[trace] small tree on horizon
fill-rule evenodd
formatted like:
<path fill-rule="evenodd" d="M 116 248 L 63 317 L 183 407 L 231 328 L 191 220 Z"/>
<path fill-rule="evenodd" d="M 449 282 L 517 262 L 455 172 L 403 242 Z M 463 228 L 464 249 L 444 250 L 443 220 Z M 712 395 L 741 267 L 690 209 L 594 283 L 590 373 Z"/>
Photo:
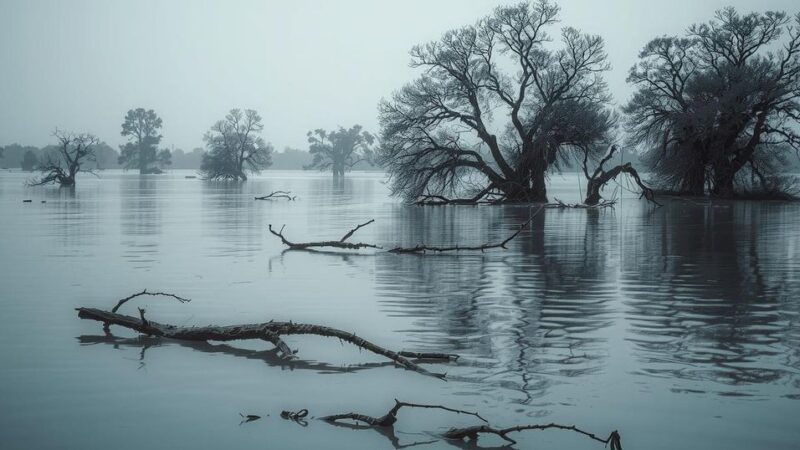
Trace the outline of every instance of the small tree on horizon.
<path fill-rule="evenodd" d="M 345 171 L 350 170 L 358 163 L 364 161 L 371 162 L 373 150 L 371 147 L 375 140 L 374 136 L 363 130 L 361 125 L 357 124 L 348 129 L 341 127 L 337 130 L 328 132 L 322 129 L 318 129 L 308 132 L 309 152 L 314 158 L 311 164 L 304 166 L 304 169 L 317 169 L 321 171 L 332 170 L 334 177 L 343 177 Z"/>
<path fill-rule="evenodd" d="M 216 122 L 204 136 L 208 151 L 203 156 L 200 172 L 205 179 L 214 180 L 247 180 L 246 172 L 252 172 L 257 173 L 271 165 L 272 146 L 259 135 L 263 130 L 262 118 L 255 110 L 249 109 L 243 111 L 239 109 L 232 109 L 223 120 Z"/>
<path fill-rule="evenodd" d="M 159 159 L 157 147 L 163 137 L 158 133 L 162 126 L 162 119 L 151 109 L 137 108 L 128 111 L 122 124 L 121 135 L 128 138 L 129 142 L 120 147 L 119 163 L 126 169 L 138 169 L 140 174 L 161 173 L 158 167 Z"/>

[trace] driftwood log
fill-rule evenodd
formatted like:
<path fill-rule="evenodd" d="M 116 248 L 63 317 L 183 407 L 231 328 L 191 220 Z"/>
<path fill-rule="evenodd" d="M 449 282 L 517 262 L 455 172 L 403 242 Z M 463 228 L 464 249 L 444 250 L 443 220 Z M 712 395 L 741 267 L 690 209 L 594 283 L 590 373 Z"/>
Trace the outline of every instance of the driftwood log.
<path fill-rule="evenodd" d="M 116 310 L 127 301 L 141 295 L 164 295 L 188 301 L 172 294 L 158 293 L 148 293 L 144 291 L 120 300 L 112 311 L 84 307 L 76 308 L 79 318 L 98 321 L 104 324 L 104 329 L 108 334 L 108 326 L 115 325 L 134 330 L 146 335 L 186 341 L 226 341 L 255 339 L 270 342 L 286 357 L 293 357 L 296 353 L 283 341 L 282 336 L 291 335 L 313 335 L 337 338 L 341 341 L 349 343 L 359 348 L 387 358 L 403 368 L 439 378 L 444 379 L 447 374 L 430 372 L 410 359 L 439 360 L 450 360 L 457 359 L 453 354 L 392 351 L 360 337 L 353 333 L 325 326 L 290 322 L 278 322 L 272 321 L 264 323 L 222 326 L 185 327 L 155 322 L 146 318 L 144 309 L 139 308 L 139 317 L 118 314 Z"/>
<path fill-rule="evenodd" d="M 436 252 L 440 253 L 447 252 L 476 251 L 484 252 L 484 251 L 498 248 L 507 249 L 506 245 L 521 233 L 532 221 L 546 205 L 542 205 L 532 214 L 528 220 L 518 226 L 517 230 L 507 238 L 501 242 L 484 244 L 471 246 L 463 246 L 459 245 L 451 246 L 436 246 L 420 244 L 412 247 L 395 247 L 387 251 L 388 253 L 403 254 L 419 254 L 429 252 Z M 277 231 L 275 231 L 270 223 L 268 228 L 271 233 L 281 239 L 282 243 L 290 248 L 290 250 L 314 250 L 315 248 L 328 247 L 344 249 L 356 249 L 367 248 L 382 249 L 379 245 L 364 243 L 354 243 L 346 242 L 353 234 L 361 228 L 374 222 L 374 218 L 357 226 L 349 231 L 338 241 L 322 241 L 298 243 L 289 241 L 283 234 L 284 227 Z"/>
<path fill-rule="evenodd" d="M 293 196 L 290 191 L 274 191 L 267 195 L 254 197 L 255 200 L 271 201 L 281 199 L 287 199 L 288 201 L 292 201 L 296 200 L 297 196 Z"/>

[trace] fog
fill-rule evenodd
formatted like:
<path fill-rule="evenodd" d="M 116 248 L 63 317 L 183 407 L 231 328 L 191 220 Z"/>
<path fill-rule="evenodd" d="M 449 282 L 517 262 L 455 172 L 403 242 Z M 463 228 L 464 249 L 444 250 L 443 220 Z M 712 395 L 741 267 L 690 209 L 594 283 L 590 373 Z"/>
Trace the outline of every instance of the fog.
<path fill-rule="evenodd" d="M 328 2 L 316 1 L 78 1 L 0 0 L 0 146 L 18 142 L 39 147 L 50 143 L 53 127 L 92 132 L 114 147 L 123 142 L 119 128 L 126 110 L 136 107 L 154 108 L 164 121 L 162 146 L 188 149 L 202 145 L 202 134 L 231 108 L 255 108 L 264 117 L 265 137 L 279 150 L 286 146 L 306 148 L 306 131 L 362 123 L 367 130 L 377 130 L 376 104 L 413 78 L 415 71 L 408 67 L 408 51 L 413 45 L 435 39 L 448 29 L 469 24 L 504 2 L 455 0 L 387 2 L 365 1 Z M 686 0 L 656 3 L 631 0 L 596 2 L 588 0 L 560 0 L 562 24 L 604 36 L 613 70 L 606 76 L 617 105 L 625 101 L 631 92 L 624 79 L 640 48 L 654 36 L 680 33 L 691 23 L 708 20 L 716 9 L 732 4 L 742 11 L 776 9 L 797 12 L 797 3 L 789 0 L 745 1 L 718 0 L 701 2 Z"/>

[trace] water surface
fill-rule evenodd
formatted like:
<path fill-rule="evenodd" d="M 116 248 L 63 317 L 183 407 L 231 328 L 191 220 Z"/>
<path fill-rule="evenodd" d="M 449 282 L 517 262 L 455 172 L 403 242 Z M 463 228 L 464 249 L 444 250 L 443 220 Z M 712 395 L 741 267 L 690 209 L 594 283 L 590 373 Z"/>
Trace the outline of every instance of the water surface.
<path fill-rule="evenodd" d="M 107 171 L 98 179 L 82 176 L 75 191 L 24 187 L 25 173 L 2 171 L 0 181 L 0 446 L 11 449 L 174 448 L 381 448 L 433 441 L 422 448 L 450 447 L 435 436 L 449 425 L 473 425 L 469 418 L 433 411 L 401 411 L 395 435 L 337 427 L 313 420 L 305 427 L 278 418 L 280 410 L 308 408 L 315 416 L 352 411 L 381 416 L 397 399 L 479 411 L 496 426 L 551 422 L 573 424 L 602 435 L 619 428 L 625 449 L 797 449 L 800 442 L 797 418 L 800 413 L 800 204 L 747 202 L 705 205 L 677 199 L 656 210 L 626 191 L 616 208 L 599 211 L 546 210 L 504 251 L 456 255 L 339 254 L 287 252 L 267 230 L 267 224 L 284 225 L 287 237 L 298 241 L 337 238 L 357 224 L 375 218 L 352 239 L 381 245 L 472 244 L 503 239 L 531 215 L 530 207 L 409 207 L 390 197 L 381 175 L 356 172 L 340 183 L 323 174 L 269 171 L 242 184 L 204 182 L 179 171 L 158 177 Z M 142 289 L 170 291 L 193 300 L 188 305 L 149 296 L 138 301 L 152 320 L 182 325 L 229 324 L 281 320 L 317 323 L 350 330 L 389 348 L 460 353 L 459 363 L 426 366 L 449 374 L 447 383 L 393 367 L 380 358 L 324 338 L 288 337 L 301 358 L 291 362 L 277 358 L 268 345 L 258 343 L 202 344 L 139 338 L 127 330 L 111 329 L 118 339 L 105 339 L 100 324 L 76 318 L 76 306 L 109 308 L 120 298 Z M 602 445 L 564 432 L 518 433 L 519 447 L 595 449 Z M 577 175 L 551 179 L 551 197 L 577 201 Z M 298 201 L 255 202 L 252 198 L 279 189 L 293 191 Z M 239 412 L 270 417 L 239 426 Z"/>

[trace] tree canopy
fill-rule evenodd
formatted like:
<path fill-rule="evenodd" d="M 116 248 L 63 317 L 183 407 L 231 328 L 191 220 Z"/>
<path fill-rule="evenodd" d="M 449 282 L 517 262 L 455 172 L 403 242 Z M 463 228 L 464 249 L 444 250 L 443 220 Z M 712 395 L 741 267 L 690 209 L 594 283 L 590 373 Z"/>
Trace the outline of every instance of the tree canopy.
<path fill-rule="evenodd" d="M 159 162 L 158 145 L 163 137 L 159 132 L 162 126 L 162 119 L 151 109 L 137 108 L 128 111 L 122 124 L 121 135 L 128 138 L 129 142 L 120 147 L 121 153 L 119 157 L 119 163 L 127 169 L 137 169 L 143 174 L 160 172 L 158 166 Z"/>
<path fill-rule="evenodd" d="M 273 148 L 260 135 L 264 127 L 261 116 L 254 110 L 250 109 L 242 111 L 238 109 L 232 109 L 223 120 L 216 122 L 206 134 L 204 138 L 208 151 L 203 157 L 200 171 L 205 179 L 247 180 L 246 172 L 258 172 L 270 166 Z"/>
<path fill-rule="evenodd" d="M 660 37 L 649 42 L 640 53 L 640 62 L 630 70 L 628 80 L 637 90 L 625 108 L 627 129 L 633 144 L 643 146 L 652 169 L 667 189 L 699 195 L 709 192 L 718 196 L 731 196 L 746 190 L 776 191 L 781 187 L 776 173 L 790 150 L 800 151 L 800 136 L 797 128 L 800 112 L 800 14 L 792 18 L 781 12 L 740 14 L 732 7 L 717 12 L 710 22 L 691 26 L 684 37 Z"/>
<path fill-rule="evenodd" d="M 357 124 L 348 129 L 341 127 L 337 130 L 327 131 L 320 129 L 308 132 L 309 152 L 314 158 L 311 164 L 304 167 L 308 169 L 317 169 L 323 171 L 332 170 L 334 176 L 343 176 L 345 171 L 350 169 L 360 162 L 371 160 L 373 150 L 371 147 L 375 140 L 371 134 L 362 130 L 362 126 Z"/>
<path fill-rule="evenodd" d="M 547 201 L 545 181 L 548 172 L 569 163 L 585 151 L 599 155 L 610 141 L 616 118 L 608 107 L 609 97 L 602 73 L 609 68 L 602 38 L 567 27 L 562 29 L 560 48 L 554 50 L 547 30 L 558 21 L 559 6 L 544 0 L 500 7 L 476 24 L 446 32 L 440 40 L 413 47 L 411 66 L 423 70 L 421 75 L 379 106 L 381 133 L 380 161 L 391 174 L 393 191 L 411 200 L 429 195 L 444 196 L 460 195 L 468 191 L 477 199 L 486 196 L 512 201 Z"/>

